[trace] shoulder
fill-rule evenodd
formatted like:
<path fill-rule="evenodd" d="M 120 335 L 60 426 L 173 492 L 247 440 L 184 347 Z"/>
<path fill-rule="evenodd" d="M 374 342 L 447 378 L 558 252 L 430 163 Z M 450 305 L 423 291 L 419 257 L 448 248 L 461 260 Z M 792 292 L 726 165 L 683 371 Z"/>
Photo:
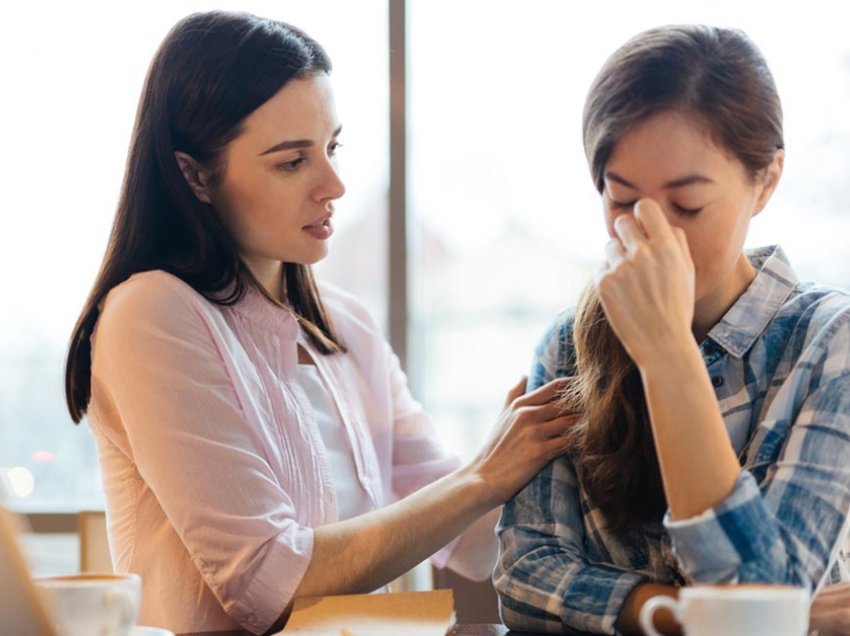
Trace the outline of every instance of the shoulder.
<path fill-rule="evenodd" d="M 343 331 L 356 330 L 364 330 L 378 335 L 380 331 L 372 315 L 364 303 L 353 295 L 331 284 L 322 282 L 317 284 L 322 301 L 331 318 L 335 327 Z"/>
<path fill-rule="evenodd" d="M 185 282 L 173 275 L 161 270 L 152 270 L 135 274 L 112 289 L 101 304 L 97 328 L 98 332 L 121 330 L 134 327 L 141 324 L 161 328 L 178 328 L 182 325 L 197 327 L 197 319 L 202 313 L 210 311 L 210 303 Z"/>
<path fill-rule="evenodd" d="M 550 322 L 546 328 L 543 335 L 538 344 L 538 349 L 555 349 L 561 347 L 566 346 L 572 337 L 572 333 L 575 316 L 575 307 L 568 307 L 557 314 Z"/>
<path fill-rule="evenodd" d="M 574 366 L 574 351 L 572 343 L 575 308 L 571 307 L 562 311 L 549 323 L 535 349 L 534 356 L 534 361 L 529 379 L 529 389 L 536 388 L 557 377 L 572 375 Z"/>
<path fill-rule="evenodd" d="M 825 348 L 843 343 L 850 347 L 850 292 L 842 289 L 809 283 L 800 284 L 772 321 L 771 329 L 794 334 L 800 349 Z"/>
<path fill-rule="evenodd" d="M 850 292 L 844 289 L 809 283 L 799 285 L 799 292 L 792 301 L 807 315 L 812 317 L 814 324 L 824 326 L 847 320 L 850 315 Z"/>
<path fill-rule="evenodd" d="M 365 377 L 369 378 L 368 383 L 373 389 L 380 386 L 399 369 L 398 363 L 381 327 L 374 319 L 367 306 L 353 295 L 337 287 L 323 282 L 318 285 L 320 296 L 335 331 L 346 350 L 345 358 L 358 367 Z M 378 395 L 374 392 L 370 399 Z"/>

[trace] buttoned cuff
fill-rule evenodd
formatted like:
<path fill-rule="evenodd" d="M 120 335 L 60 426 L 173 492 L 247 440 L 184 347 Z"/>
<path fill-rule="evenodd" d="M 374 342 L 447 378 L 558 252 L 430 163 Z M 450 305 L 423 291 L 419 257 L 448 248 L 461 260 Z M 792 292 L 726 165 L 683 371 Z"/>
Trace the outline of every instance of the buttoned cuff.
<path fill-rule="evenodd" d="M 266 632 L 280 616 L 283 611 L 291 602 L 312 557 L 314 538 L 313 528 L 299 527 L 282 533 L 273 541 L 260 566 L 254 573 L 243 593 L 229 603 L 224 603 L 224 609 L 244 627 L 254 633 L 261 634 Z"/>

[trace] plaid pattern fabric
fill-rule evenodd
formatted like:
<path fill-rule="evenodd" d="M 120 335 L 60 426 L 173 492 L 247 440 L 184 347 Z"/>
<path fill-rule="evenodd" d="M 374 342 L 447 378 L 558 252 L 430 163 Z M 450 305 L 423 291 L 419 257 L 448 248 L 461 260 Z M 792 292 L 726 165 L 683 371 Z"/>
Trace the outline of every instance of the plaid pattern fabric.
<path fill-rule="evenodd" d="M 589 499 L 570 459 L 564 455 L 545 467 L 503 510 L 499 525 L 500 553 L 494 576 L 504 622 L 513 629 L 567 633 L 584 632 L 612 634 L 622 603 L 636 585 L 647 580 L 667 584 L 763 581 L 798 585 L 810 588 L 848 578 L 838 553 L 850 507 L 850 293 L 799 282 L 780 247 L 767 247 L 748 253 L 758 272 L 752 283 L 700 346 L 733 445 L 741 458 L 742 472 L 730 497 L 695 518 L 672 522 L 668 516 L 630 536 L 617 536 L 606 530 L 604 519 Z M 571 314 L 561 313 L 538 346 L 529 381 L 529 391 L 554 378 L 572 374 Z"/>

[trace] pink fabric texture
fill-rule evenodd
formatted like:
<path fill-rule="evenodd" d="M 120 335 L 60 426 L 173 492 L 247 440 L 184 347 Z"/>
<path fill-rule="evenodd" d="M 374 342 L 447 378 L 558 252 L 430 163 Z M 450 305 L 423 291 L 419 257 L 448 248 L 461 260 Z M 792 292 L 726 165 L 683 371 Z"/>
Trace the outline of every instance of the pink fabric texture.
<path fill-rule="evenodd" d="M 349 438 L 359 480 L 376 508 L 389 504 L 459 467 L 458 459 L 441 449 L 433 423 L 410 394 L 396 358 L 365 310 L 350 296 L 334 288 L 322 288 L 322 298 L 348 353 L 326 356 L 317 353 L 289 312 L 268 302 L 255 289 L 230 308 L 210 303 L 179 279 L 159 270 L 137 274 L 112 290 L 105 301 L 92 340 L 92 396 L 88 418 L 97 443 L 106 494 L 110 545 L 116 570 L 140 573 L 144 585 L 140 622 L 182 632 L 242 628 L 261 634 L 270 627 L 291 599 L 311 558 L 314 528 L 338 520 L 332 474 L 310 404 L 297 381 L 297 345 L 310 351 L 339 411 Z M 434 556 L 440 568 L 448 561 L 450 546 Z"/>

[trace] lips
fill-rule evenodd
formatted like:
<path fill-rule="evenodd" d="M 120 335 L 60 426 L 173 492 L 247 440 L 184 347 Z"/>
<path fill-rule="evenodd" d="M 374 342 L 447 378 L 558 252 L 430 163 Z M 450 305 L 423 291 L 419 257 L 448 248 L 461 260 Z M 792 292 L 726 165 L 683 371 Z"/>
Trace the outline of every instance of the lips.
<path fill-rule="evenodd" d="M 327 240 L 333 233 L 333 227 L 331 222 L 332 212 L 330 212 L 321 217 L 314 223 L 304 226 L 302 229 L 313 237 L 319 240 Z"/>
<path fill-rule="evenodd" d="M 319 217 L 316 220 L 309 224 L 305 225 L 305 227 L 312 227 L 321 226 L 330 220 L 333 215 L 333 210 L 329 210 Z"/>

